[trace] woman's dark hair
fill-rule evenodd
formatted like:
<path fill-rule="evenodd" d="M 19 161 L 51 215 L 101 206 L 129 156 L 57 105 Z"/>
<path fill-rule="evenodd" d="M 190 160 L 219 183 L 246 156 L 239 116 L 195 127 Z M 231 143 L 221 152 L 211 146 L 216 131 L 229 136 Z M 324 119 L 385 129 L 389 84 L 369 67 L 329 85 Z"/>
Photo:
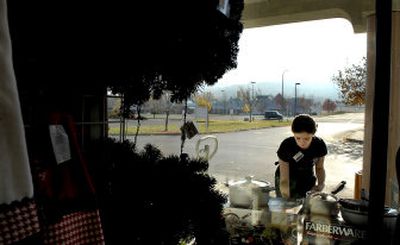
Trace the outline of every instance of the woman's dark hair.
<path fill-rule="evenodd" d="M 306 132 L 311 134 L 315 134 L 316 130 L 317 130 L 317 126 L 315 122 L 312 117 L 307 114 L 301 114 L 297 116 L 296 116 L 293 121 L 291 126 L 292 130 L 293 133 L 297 133 Z"/>

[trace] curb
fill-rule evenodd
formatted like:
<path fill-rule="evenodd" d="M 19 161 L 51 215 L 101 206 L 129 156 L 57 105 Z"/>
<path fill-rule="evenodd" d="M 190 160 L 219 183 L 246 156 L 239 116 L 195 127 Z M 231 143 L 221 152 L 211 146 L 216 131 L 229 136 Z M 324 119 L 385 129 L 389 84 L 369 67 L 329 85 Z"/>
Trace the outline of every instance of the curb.
<path fill-rule="evenodd" d="M 346 136 L 345 140 L 349 142 L 358 143 L 363 144 L 364 142 L 364 140 L 357 139 L 353 138 L 347 138 Z"/>
<path fill-rule="evenodd" d="M 364 141 L 364 131 L 362 130 L 355 130 L 357 131 L 352 131 L 347 134 L 344 138 L 346 141 L 356 143 L 361 143 L 361 145 Z"/>

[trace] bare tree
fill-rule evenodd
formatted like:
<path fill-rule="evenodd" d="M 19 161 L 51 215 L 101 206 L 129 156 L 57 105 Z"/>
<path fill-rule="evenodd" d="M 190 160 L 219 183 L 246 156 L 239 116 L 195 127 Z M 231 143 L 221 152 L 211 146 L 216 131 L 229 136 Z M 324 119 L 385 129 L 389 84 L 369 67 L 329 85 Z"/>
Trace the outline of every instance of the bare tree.
<path fill-rule="evenodd" d="M 275 104 L 276 104 L 274 100 L 275 98 L 271 95 L 257 95 L 255 104 L 255 108 L 258 112 L 262 112 L 263 113 L 269 109 L 272 109 L 272 108 L 268 108 L 272 105 L 270 104 L 274 104 L 273 109 L 276 109 L 275 108 Z"/>
<path fill-rule="evenodd" d="M 153 115 L 153 119 L 154 119 L 156 114 L 163 113 L 164 111 L 164 107 L 163 103 L 161 99 L 155 100 L 156 99 L 151 99 L 145 103 L 144 107 L 147 108 L 148 108 L 149 112 Z"/>
<path fill-rule="evenodd" d="M 246 88 L 240 87 L 239 88 L 237 92 L 237 97 L 241 99 L 242 100 L 244 105 L 243 107 L 243 111 L 249 113 L 249 122 L 253 121 L 252 115 L 256 104 L 257 104 L 257 97 L 260 93 L 260 90 L 258 90 L 254 93 L 252 95 L 252 92 L 250 88 Z"/>
<path fill-rule="evenodd" d="M 329 113 L 334 111 L 335 110 L 337 106 L 335 102 L 329 99 L 325 99 L 327 100 L 324 100 L 322 108 Z"/>
<path fill-rule="evenodd" d="M 301 108 L 303 112 L 308 113 L 312 112 L 311 111 L 311 108 L 314 103 L 314 102 L 313 98 L 305 98 L 305 96 L 303 96 L 298 99 L 298 104 L 300 108 Z"/>
<path fill-rule="evenodd" d="M 168 131 L 169 116 L 170 114 L 171 108 L 173 107 L 174 103 L 171 102 L 171 94 L 169 92 L 165 92 L 162 96 L 160 100 L 163 106 L 164 110 L 166 114 L 165 123 L 165 127 L 164 131 Z"/>
<path fill-rule="evenodd" d="M 275 103 L 280 106 L 281 113 L 282 112 L 284 112 L 285 104 L 284 98 L 283 97 L 281 93 L 278 93 L 274 98 Z"/>

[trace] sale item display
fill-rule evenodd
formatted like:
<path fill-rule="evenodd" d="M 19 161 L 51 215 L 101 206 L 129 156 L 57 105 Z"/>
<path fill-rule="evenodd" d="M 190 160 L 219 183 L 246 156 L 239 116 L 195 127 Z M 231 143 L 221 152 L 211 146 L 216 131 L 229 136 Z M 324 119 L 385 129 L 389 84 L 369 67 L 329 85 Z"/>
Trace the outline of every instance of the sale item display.
<path fill-rule="evenodd" d="M 367 230 L 368 200 L 343 199 L 336 196 L 344 184 L 338 185 L 339 189 L 329 193 L 321 192 L 309 192 L 305 198 L 292 200 L 275 197 L 273 190 L 269 182 L 254 180 L 251 176 L 241 180 L 229 183 L 229 203 L 224 209 L 224 216 L 227 230 L 230 235 L 230 244 L 242 245 L 247 244 L 259 245 L 263 244 L 308 245 L 326 244 L 331 245 L 339 245 L 362 244 L 366 242 L 368 238 Z M 398 213 L 396 209 L 385 208 L 384 222 L 385 230 L 390 238 L 394 233 Z"/>

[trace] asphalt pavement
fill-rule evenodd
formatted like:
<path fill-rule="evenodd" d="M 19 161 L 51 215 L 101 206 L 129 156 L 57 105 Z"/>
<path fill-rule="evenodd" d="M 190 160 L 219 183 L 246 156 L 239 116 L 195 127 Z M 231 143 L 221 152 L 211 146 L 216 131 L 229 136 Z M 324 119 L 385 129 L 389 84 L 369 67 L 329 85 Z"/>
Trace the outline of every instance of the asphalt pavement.
<path fill-rule="evenodd" d="M 328 154 L 325 159 L 326 181 L 324 192 L 329 192 L 335 189 L 336 186 L 342 181 L 346 181 L 346 184 L 342 191 L 336 194 L 339 198 L 354 198 L 354 188 L 356 172 L 362 169 L 363 151 L 363 141 L 364 133 L 363 128 L 358 128 L 356 129 L 350 130 L 340 134 L 336 135 L 334 139 L 327 140 Z M 221 176 L 214 176 L 218 179 L 217 189 L 228 195 L 229 190 L 226 186 Z M 274 196 L 274 193 L 270 194 Z"/>
<path fill-rule="evenodd" d="M 287 126 L 282 128 L 257 130 L 250 132 L 240 132 L 233 134 L 221 134 L 217 136 L 222 147 L 211 161 L 209 171 L 218 181 L 217 188 L 223 192 L 228 194 L 228 189 L 225 185 L 225 181 L 241 179 L 245 176 L 251 173 L 261 180 L 273 180 L 273 168 L 269 167 L 276 159 L 276 150 L 282 137 L 289 136 L 291 132 Z M 354 195 L 354 185 L 355 175 L 357 171 L 361 170 L 363 157 L 363 127 L 364 115 L 359 113 L 355 114 L 336 115 L 321 117 L 317 117 L 316 120 L 319 125 L 317 135 L 323 138 L 327 144 L 328 148 L 328 154 L 325 161 L 326 175 L 326 186 L 324 190 L 326 192 L 333 190 L 339 182 L 346 181 L 345 188 L 336 195 L 342 198 L 352 198 Z M 166 154 L 179 152 L 180 148 L 179 140 L 179 136 L 141 136 L 138 143 L 152 142 L 159 146 Z M 194 139 L 188 140 L 185 145 L 185 152 L 191 153 L 195 152 L 194 147 L 197 135 Z M 267 173 L 267 169 L 272 170 Z"/>

